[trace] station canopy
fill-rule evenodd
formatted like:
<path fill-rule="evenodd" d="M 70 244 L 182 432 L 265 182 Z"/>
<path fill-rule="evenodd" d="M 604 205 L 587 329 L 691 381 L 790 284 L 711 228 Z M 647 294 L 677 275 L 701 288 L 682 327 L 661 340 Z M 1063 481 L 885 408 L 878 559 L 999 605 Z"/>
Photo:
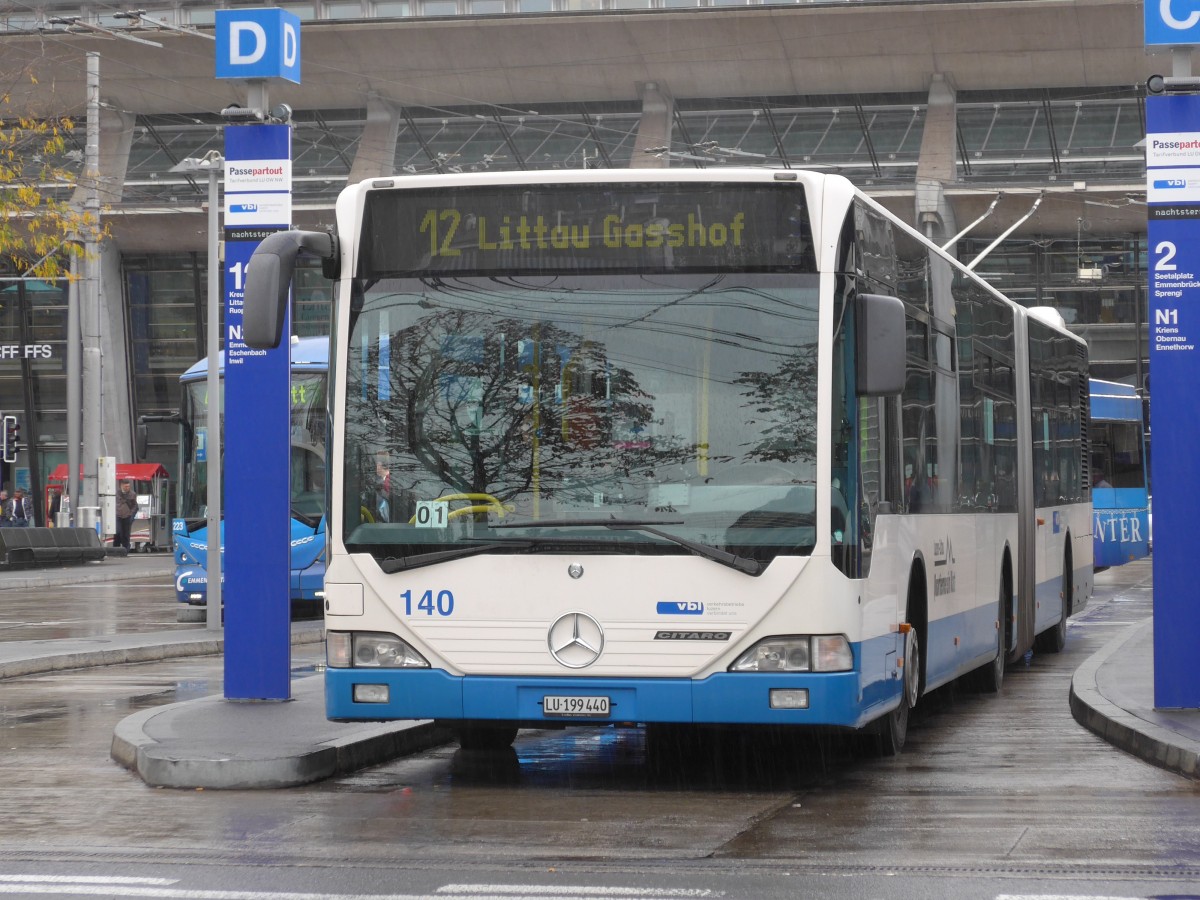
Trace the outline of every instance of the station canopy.
<path fill-rule="evenodd" d="M 141 482 L 150 481 L 156 478 L 166 478 L 170 475 L 165 467 L 157 463 L 125 463 L 116 465 L 116 477 L 118 482 L 128 479 L 134 482 Z M 68 473 L 68 468 L 66 464 L 59 464 L 51 473 L 48 478 L 49 483 L 62 483 L 66 481 Z M 79 477 L 83 477 L 82 466 Z"/>

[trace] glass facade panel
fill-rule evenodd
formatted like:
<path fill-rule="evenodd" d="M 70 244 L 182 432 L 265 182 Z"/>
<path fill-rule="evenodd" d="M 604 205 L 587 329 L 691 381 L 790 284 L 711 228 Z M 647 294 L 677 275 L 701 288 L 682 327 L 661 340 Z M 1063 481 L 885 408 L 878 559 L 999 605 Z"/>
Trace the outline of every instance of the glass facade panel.
<path fill-rule="evenodd" d="M 863 186 L 889 180 L 911 191 L 925 122 L 925 94 L 899 93 L 882 95 L 762 97 L 676 100 L 677 123 L 666 159 L 671 166 L 777 165 L 833 167 Z M 1113 87 L 1106 89 L 957 93 L 961 181 L 1001 189 L 1004 184 L 1078 180 L 1141 184 L 1145 175 L 1140 91 Z M 632 150 L 641 119 L 640 103 L 631 101 L 521 105 L 515 109 L 474 105 L 433 110 L 403 106 L 395 160 L 397 173 L 637 166 Z M 1145 236 L 1132 234 L 1099 239 L 1085 230 L 1080 239 L 1060 234 L 1009 239 L 983 262 L 980 272 L 1020 304 L 1055 306 L 1073 329 L 1101 342 L 1093 354 L 1093 374 L 1137 380 L 1145 371 L 1145 305 Z M 178 404 L 178 374 L 205 353 L 205 256 L 185 253 L 125 256 L 129 367 L 136 414 L 170 411 Z M 169 171 L 180 159 L 223 150 L 224 120 L 210 112 L 143 116 L 137 118 L 122 208 L 195 206 L 207 199 L 207 180 Z M 365 108 L 298 112 L 294 123 L 293 164 L 297 197 L 330 203 L 348 179 L 365 121 Z M 38 384 L 28 393 L 59 405 L 65 345 L 65 305 L 60 288 L 51 286 L 49 299 L 31 295 L 21 316 L 17 304 L 0 302 L 0 342 L 14 344 L 27 340 L 52 345 L 52 360 L 24 366 Z M 331 289 L 311 267 L 299 274 L 292 330 L 299 335 L 327 332 Z M 427 0 L 426 14 L 554 11 L 555 0 Z M 321 12 L 406 16 L 414 11 L 408 0 L 328 0 Z M 16 364 L 0 362 L 0 403 L 24 409 Z M 621 8 L 704 6 L 709 0 L 611 0 Z M 599 0 L 567 0 L 556 5 L 563 10 L 611 9 Z M 960 241 L 960 257 L 971 260 L 988 242 Z M 186 8 L 193 22 L 212 19 L 211 10 Z M 1107 211 L 1089 206 L 1085 213 L 1101 220 Z M 76 131 L 71 147 L 82 151 L 82 130 Z M 53 405 L 43 415 L 61 415 Z"/>
<path fill-rule="evenodd" d="M 287 3 L 278 5 L 283 9 L 295 15 L 302 21 L 313 21 L 316 17 L 315 8 L 313 3 Z"/>
<path fill-rule="evenodd" d="M 364 4 L 356 0 L 328 0 L 323 5 L 325 18 L 332 19 L 354 19 L 364 17 Z"/>
<path fill-rule="evenodd" d="M 14 484 L 21 484 L 31 491 L 35 499 L 35 519 L 39 525 L 44 521 L 38 495 L 52 464 L 46 452 L 46 440 L 54 440 L 58 430 L 52 423 L 65 417 L 65 350 L 64 346 L 67 299 L 66 283 L 30 279 L 25 281 L 0 282 L 0 343 L 17 349 L 16 355 L 0 355 L 0 408 L 7 414 L 16 416 L 21 428 L 21 440 L 25 446 L 19 450 L 16 463 L 0 463 L 0 485 L 10 490 Z M 38 357 L 29 356 L 24 348 L 35 346 Z"/>
<path fill-rule="evenodd" d="M 1033 181 L 1086 177 L 1090 179 L 1138 179 L 1144 174 L 1144 153 L 1138 144 L 1145 135 L 1140 100 L 1135 91 L 1115 88 L 1064 99 L 1060 90 L 1057 96 L 1047 97 L 1048 92 L 1032 92 L 1002 101 L 979 102 L 984 92 L 959 92 L 957 115 L 960 145 L 959 171 L 963 179 L 1017 179 Z M 1051 143 L 1047 115 L 1053 127 L 1054 139 Z"/>
<path fill-rule="evenodd" d="M 131 360 L 133 372 L 135 414 L 166 414 L 178 407 L 178 376 L 205 353 L 204 315 L 206 311 L 207 257 L 199 253 L 126 258 L 125 274 Z M 174 380 L 174 390 L 165 383 Z"/>

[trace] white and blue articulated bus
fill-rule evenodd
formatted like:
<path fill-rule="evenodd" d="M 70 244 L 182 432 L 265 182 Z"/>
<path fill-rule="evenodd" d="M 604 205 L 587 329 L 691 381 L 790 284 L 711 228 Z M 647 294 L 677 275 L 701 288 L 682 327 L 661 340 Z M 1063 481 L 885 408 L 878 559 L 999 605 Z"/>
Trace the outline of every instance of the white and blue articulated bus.
<path fill-rule="evenodd" d="M 326 530 L 325 510 L 326 396 L 328 377 L 328 337 L 293 339 L 291 382 L 291 510 L 290 597 L 297 607 L 311 606 L 317 610 L 322 599 L 325 570 Z M 201 360 L 181 375 L 180 448 L 177 511 L 173 524 L 176 600 L 201 612 L 207 603 L 208 557 L 207 499 L 208 495 L 207 435 L 208 371 L 207 360 Z M 224 385 L 224 353 L 220 354 L 222 390 Z M 222 521 L 222 553 L 225 547 Z"/>
<path fill-rule="evenodd" d="M 1150 515 L 1142 399 L 1133 386 L 1091 378 L 1090 382 L 1092 494 L 1094 513 L 1094 562 L 1098 569 L 1118 565 L 1148 556 L 1151 548 Z"/>
<path fill-rule="evenodd" d="M 456 729 L 465 748 L 505 746 L 519 728 L 602 724 L 646 726 L 652 746 L 701 726 L 790 726 L 865 732 L 885 754 L 901 750 L 911 710 L 927 692 L 966 675 L 992 693 L 1000 689 L 1006 664 L 1034 647 L 1060 649 L 1069 617 L 1091 594 L 1092 542 L 1086 443 L 1087 349 L 1050 310 L 1029 311 L 1011 302 L 841 177 L 791 169 L 555 171 L 383 178 L 348 187 L 337 202 L 338 233 L 284 232 L 266 239 L 250 265 L 243 334 L 255 348 L 277 345 L 295 257 L 321 255 L 338 279 L 331 353 L 330 508 L 326 580 L 327 716 L 335 720 L 435 719 Z"/>

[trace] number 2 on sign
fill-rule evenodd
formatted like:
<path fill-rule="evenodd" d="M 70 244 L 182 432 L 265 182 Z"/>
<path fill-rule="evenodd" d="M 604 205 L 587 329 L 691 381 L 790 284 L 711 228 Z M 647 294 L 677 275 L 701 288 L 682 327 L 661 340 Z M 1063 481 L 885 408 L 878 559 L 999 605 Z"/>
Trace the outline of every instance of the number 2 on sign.
<path fill-rule="evenodd" d="M 438 615 L 443 617 L 452 615 L 454 607 L 454 596 L 450 590 L 441 590 L 435 595 L 432 590 L 426 590 L 420 596 L 415 605 L 418 612 L 422 612 L 428 616 Z M 406 590 L 401 593 L 401 597 L 405 602 L 405 616 L 412 616 L 414 607 L 412 591 Z"/>

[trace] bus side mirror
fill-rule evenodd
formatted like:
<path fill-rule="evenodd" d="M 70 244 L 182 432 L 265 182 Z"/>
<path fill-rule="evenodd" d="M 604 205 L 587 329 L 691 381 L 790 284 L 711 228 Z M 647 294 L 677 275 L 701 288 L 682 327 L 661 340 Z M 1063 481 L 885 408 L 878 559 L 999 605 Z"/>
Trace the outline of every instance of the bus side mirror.
<path fill-rule="evenodd" d="M 905 383 L 906 327 L 904 305 L 898 297 L 861 293 L 856 295 L 857 361 L 856 372 L 858 396 L 884 396 L 901 394 Z"/>
<path fill-rule="evenodd" d="M 329 261 L 337 258 L 338 252 L 338 241 L 331 233 L 290 230 L 272 233 L 254 251 L 247 266 L 243 312 L 243 339 L 248 346 L 257 349 L 271 349 L 279 346 L 297 257 L 302 251 Z"/>

